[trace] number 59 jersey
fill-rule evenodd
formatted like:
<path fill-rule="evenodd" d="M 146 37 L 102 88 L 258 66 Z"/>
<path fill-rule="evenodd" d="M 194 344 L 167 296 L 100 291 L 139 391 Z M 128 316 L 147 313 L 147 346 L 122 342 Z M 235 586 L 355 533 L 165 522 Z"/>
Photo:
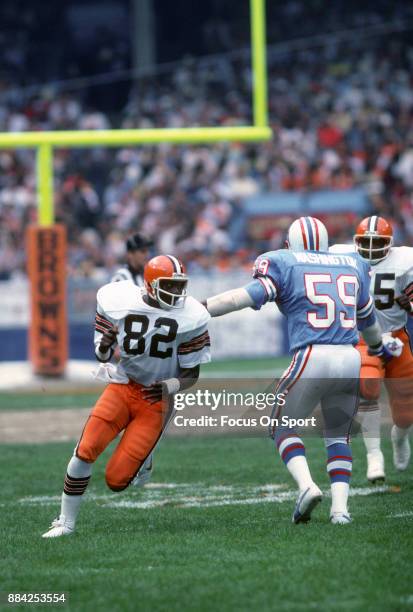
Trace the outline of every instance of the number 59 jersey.
<path fill-rule="evenodd" d="M 369 293 L 370 278 L 369 273 L 370 267 L 357 253 L 349 253 L 336 255 L 315 251 L 295 252 L 288 250 L 280 250 L 262 254 L 256 261 L 254 268 L 254 280 L 246 288 L 252 298 L 257 310 L 267 301 L 275 301 L 287 320 L 290 349 L 295 350 L 312 344 L 331 345 L 356 344 L 358 340 L 358 329 L 363 329 L 375 321 L 373 303 Z"/>
<path fill-rule="evenodd" d="M 401 247 L 392 247 L 387 257 L 383 260 L 371 266 L 371 274 L 370 293 L 374 300 L 377 319 L 383 332 L 387 332 L 401 329 L 406 325 L 408 316 L 407 312 L 399 307 L 395 299 L 405 292 L 413 302 L 413 248 L 403 246 Z M 342 253 L 356 250 L 354 245 L 338 245 L 330 246 L 330 252 Z"/>
<path fill-rule="evenodd" d="M 192 297 L 187 297 L 183 308 L 167 310 L 150 306 L 143 299 L 143 290 L 127 280 L 104 285 L 97 293 L 97 306 L 95 335 L 94 339 L 95 347 L 99 346 L 103 333 L 113 326 L 118 326 L 117 342 L 120 349 L 120 361 L 117 366 L 120 376 L 125 375 L 129 378 L 146 386 L 154 382 L 178 376 L 182 368 L 191 368 L 210 361 L 210 341 L 207 327 L 210 317 L 205 307 Z"/>

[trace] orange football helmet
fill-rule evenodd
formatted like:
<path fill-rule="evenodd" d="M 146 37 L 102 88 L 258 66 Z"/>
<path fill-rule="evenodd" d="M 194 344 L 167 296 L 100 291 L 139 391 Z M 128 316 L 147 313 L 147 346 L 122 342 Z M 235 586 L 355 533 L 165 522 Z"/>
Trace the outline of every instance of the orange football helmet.
<path fill-rule="evenodd" d="M 183 308 L 187 294 L 187 286 L 188 278 L 184 266 L 180 260 L 171 255 L 159 255 L 149 260 L 144 267 L 144 283 L 146 290 L 150 297 L 157 301 L 161 307 L 167 310 L 174 308 Z"/>
<path fill-rule="evenodd" d="M 374 215 L 363 219 L 357 227 L 354 237 L 354 242 L 357 250 L 362 257 L 369 260 L 371 264 L 375 264 L 381 261 L 387 257 L 393 244 L 393 231 L 389 222 L 382 217 Z"/>

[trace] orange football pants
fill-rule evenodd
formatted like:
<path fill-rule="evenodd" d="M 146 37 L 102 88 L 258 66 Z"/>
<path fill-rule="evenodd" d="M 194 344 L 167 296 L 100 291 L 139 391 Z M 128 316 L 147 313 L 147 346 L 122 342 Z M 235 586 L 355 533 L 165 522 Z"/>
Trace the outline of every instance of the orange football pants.
<path fill-rule="evenodd" d="M 361 355 L 361 376 L 360 386 L 361 396 L 367 400 L 377 400 L 380 395 L 381 381 L 384 379 L 389 396 L 393 421 L 397 426 L 405 428 L 413 423 L 413 356 L 410 346 L 409 336 L 406 330 L 404 328 L 392 332 L 392 336 L 400 339 L 404 345 L 400 357 L 394 357 L 384 366 L 379 358 L 368 355 L 368 347 L 362 340 L 356 347 Z"/>
<path fill-rule="evenodd" d="M 92 464 L 120 432 L 124 431 L 123 435 L 107 463 L 105 475 L 107 484 L 113 491 L 120 491 L 126 488 L 137 473 L 140 467 L 153 449 L 166 425 L 168 416 L 168 409 L 160 401 L 152 405 L 142 397 L 143 385 L 131 381 L 127 384 L 109 384 L 105 389 L 95 405 L 86 423 L 76 450 L 76 455 L 81 459 Z"/>

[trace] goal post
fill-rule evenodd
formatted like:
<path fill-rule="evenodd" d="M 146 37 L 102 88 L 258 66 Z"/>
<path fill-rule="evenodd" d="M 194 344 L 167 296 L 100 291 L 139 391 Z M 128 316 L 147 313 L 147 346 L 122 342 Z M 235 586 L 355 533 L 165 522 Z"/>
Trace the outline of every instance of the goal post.
<path fill-rule="evenodd" d="M 59 310 L 59 319 L 49 336 L 50 341 L 53 332 L 55 341 L 55 355 L 61 356 L 48 362 L 44 355 L 45 349 L 39 339 L 45 331 L 40 312 L 47 312 L 51 318 L 52 307 L 45 308 L 45 297 L 36 288 L 35 284 L 44 272 L 45 261 L 51 262 L 51 245 L 56 245 L 57 259 L 53 259 L 52 272 L 58 271 L 64 277 L 66 235 L 64 227 L 55 225 L 53 189 L 53 151 L 54 147 L 71 148 L 102 146 L 154 145 L 167 143 L 176 144 L 210 144 L 220 142 L 255 142 L 268 141 L 273 134 L 268 124 L 266 53 L 265 0 L 250 0 L 251 49 L 252 63 L 252 108 L 253 124 L 244 126 L 132 129 L 27 132 L 21 133 L 0 133 L 0 149 L 36 148 L 36 158 L 38 221 L 37 226 L 28 229 L 29 261 L 28 271 L 31 284 L 31 323 L 29 327 L 30 358 L 35 373 L 46 375 L 63 375 L 67 357 L 67 328 L 65 303 Z M 59 284 L 59 300 L 66 299 Z M 45 228 L 51 231 L 44 233 Z"/>

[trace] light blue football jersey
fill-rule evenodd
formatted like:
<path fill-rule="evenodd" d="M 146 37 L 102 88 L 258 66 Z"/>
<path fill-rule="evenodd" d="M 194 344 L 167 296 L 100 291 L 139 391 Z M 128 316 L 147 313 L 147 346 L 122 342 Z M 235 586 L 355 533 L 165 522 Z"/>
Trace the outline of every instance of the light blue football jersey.
<path fill-rule="evenodd" d="M 259 309 L 267 302 L 274 301 L 287 319 L 289 343 L 292 351 L 302 347 L 314 344 L 328 345 L 357 344 L 359 337 L 358 331 L 374 323 L 375 317 L 373 302 L 369 294 L 370 278 L 370 265 L 356 253 L 332 253 L 314 251 L 296 252 L 288 250 L 266 252 L 258 257 L 254 266 L 254 280 L 245 287 L 254 301 L 254 308 Z"/>

